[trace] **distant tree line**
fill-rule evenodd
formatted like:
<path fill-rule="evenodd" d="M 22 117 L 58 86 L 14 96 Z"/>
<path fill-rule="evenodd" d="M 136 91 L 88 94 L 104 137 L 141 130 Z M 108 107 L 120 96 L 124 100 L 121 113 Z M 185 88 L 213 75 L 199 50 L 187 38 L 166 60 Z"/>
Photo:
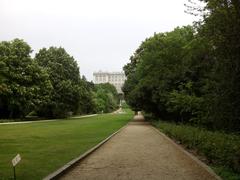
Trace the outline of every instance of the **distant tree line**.
<path fill-rule="evenodd" d="M 170 32 L 162 33 L 156 33 L 151 37 L 146 39 L 139 47 L 131 57 L 129 62 L 124 68 L 127 79 L 123 88 L 127 102 L 134 110 L 141 110 L 163 119 L 203 126 L 212 129 L 218 129 L 232 131 L 240 131 L 240 0 L 205 0 L 205 8 L 198 8 L 196 3 L 189 1 L 188 7 L 193 14 L 197 12 L 202 14 L 202 19 L 193 26 L 179 27 Z"/>
<path fill-rule="evenodd" d="M 80 74 L 78 65 L 74 58 L 67 53 L 64 48 L 51 47 L 47 49 L 43 47 L 33 58 L 29 55 L 32 53 L 31 47 L 25 42 L 19 39 L 7 42 L 7 41 L 0 42 L 0 118 L 23 118 L 30 114 L 40 116 L 38 117 L 57 118 L 66 117 L 71 114 L 85 114 L 103 112 L 110 112 L 117 108 L 118 104 L 118 95 L 114 86 L 109 84 L 94 85 L 92 82 L 88 82 L 85 77 L 81 77 Z"/>

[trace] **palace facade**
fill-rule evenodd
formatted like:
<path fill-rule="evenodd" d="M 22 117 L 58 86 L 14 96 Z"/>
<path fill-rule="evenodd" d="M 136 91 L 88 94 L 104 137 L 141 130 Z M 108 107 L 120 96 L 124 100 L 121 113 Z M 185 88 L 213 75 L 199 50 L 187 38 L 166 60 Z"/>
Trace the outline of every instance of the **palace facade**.
<path fill-rule="evenodd" d="M 122 72 L 106 72 L 98 71 L 100 72 L 95 72 L 93 73 L 94 79 L 94 83 L 97 84 L 105 83 L 109 83 L 115 86 L 117 90 L 118 93 L 123 93 L 121 89 L 126 79 L 125 74 Z"/>

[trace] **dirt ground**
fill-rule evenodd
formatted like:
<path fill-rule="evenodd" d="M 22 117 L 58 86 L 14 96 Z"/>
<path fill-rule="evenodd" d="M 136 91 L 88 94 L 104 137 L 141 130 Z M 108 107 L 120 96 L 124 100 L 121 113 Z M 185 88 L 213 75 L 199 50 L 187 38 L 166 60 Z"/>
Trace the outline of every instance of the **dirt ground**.
<path fill-rule="evenodd" d="M 158 180 L 208 180 L 217 179 L 205 169 L 180 150 L 162 135 L 160 134 L 149 125 L 138 121 L 142 121 L 140 116 L 134 118 L 137 122 L 130 123 L 128 126 L 93 153 L 77 165 L 70 171 L 59 179 L 66 180 L 76 179 L 91 180 Z"/>

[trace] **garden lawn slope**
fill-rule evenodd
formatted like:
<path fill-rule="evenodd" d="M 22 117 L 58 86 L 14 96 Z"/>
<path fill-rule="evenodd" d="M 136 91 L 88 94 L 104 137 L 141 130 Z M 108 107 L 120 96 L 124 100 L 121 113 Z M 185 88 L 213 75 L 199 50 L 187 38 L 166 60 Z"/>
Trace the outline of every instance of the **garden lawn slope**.
<path fill-rule="evenodd" d="M 132 113 L 125 114 L 105 114 L 92 117 L 77 119 L 67 119 L 51 122 L 39 122 L 28 124 L 0 125 L 0 180 L 12 178 L 13 174 L 12 172 L 11 159 L 18 153 L 22 156 L 22 161 L 17 165 L 16 169 L 17 179 L 41 179 L 47 175 L 88 150 L 100 142 L 114 132 L 126 124 L 132 117 Z"/>

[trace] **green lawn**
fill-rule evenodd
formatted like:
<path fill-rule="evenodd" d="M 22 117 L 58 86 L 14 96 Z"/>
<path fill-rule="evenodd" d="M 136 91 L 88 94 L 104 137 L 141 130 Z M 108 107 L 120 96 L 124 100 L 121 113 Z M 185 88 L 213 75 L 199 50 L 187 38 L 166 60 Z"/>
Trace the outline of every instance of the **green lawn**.
<path fill-rule="evenodd" d="M 0 179 L 3 180 L 12 178 L 12 172 L 11 159 L 18 153 L 22 156 L 22 161 L 16 166 L 17 179 L 41 179 L 74 158 L 75 158 L 89 149 L 123 126 L 132 118 L 133 115 L 129 110 L 127 114 L 105 114 L 92 117 L 77 119 L 68 119 L 50 122 L 35 122 L 30 124 L 0 125 Z"/>

